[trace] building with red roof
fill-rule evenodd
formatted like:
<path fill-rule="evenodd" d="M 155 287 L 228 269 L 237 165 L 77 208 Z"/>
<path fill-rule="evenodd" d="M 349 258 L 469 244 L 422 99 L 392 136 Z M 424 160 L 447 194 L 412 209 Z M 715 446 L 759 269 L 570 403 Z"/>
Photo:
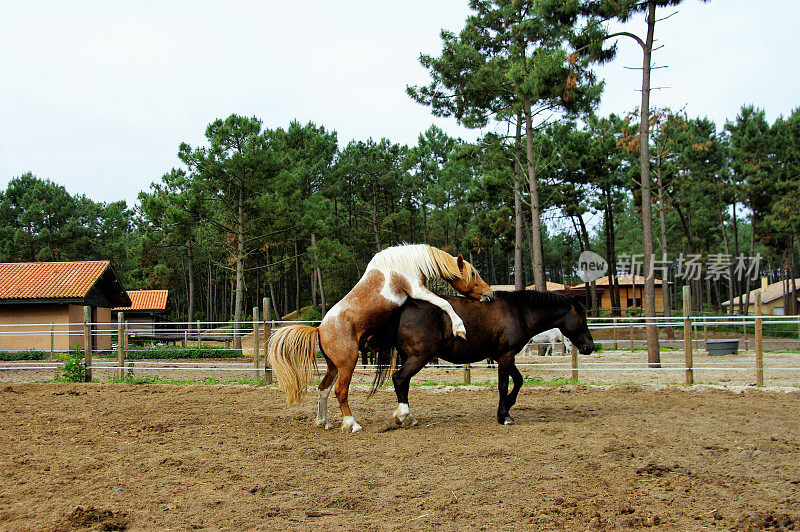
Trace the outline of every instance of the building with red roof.
<path fill-rule="evenodd" d="M 102 351 L 111 349 L 111 308 L 130 305 L 131 301 L 109 261 L 74 261 L 73 262 L 0 263 L 0 350 L 13 351 L 21 350 L 66 351 L 77 344 L 83 349 L 83 334 L 84 306 L 90 307 L 93 326 L 93 349 Z"/>
<path fill-rule="evenodd" d="M 127 292 L 131 301 L 131 305 L 112 308 L 112 319 L 116 321 L 118 312 L 124 313 L 124 320 L 132 325 L 133 329 L 140 333 L 153 333 L 156 323 L 165 321 L 168 310 L 168 290 L 132 290 Z"/>

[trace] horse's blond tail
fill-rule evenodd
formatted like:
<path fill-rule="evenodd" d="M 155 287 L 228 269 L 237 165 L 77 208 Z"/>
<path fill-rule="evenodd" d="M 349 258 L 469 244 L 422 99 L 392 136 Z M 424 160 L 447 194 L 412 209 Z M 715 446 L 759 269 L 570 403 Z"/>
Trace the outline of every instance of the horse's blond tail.
<path fill-rule="evenodd" d="M 302 324 L 288 326 L 278 329 L 269 340 L 267 352 L 268 360 L 278 380 L 279 386 L 286 395 L 289 404 L 297 404 L 303 399 L 312 380 L 312 371 L 317 369 L 316 353 L 319 342 L 319 333 L 318 328 Z"/>

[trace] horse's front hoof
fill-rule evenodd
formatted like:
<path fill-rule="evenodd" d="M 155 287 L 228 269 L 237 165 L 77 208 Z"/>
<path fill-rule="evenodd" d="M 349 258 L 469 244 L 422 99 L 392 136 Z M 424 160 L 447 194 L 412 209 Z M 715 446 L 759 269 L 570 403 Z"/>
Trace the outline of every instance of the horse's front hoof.
<path fill-rule="evenodd" d="M 396 425 L 401 426 L 407 420 L 410 415 L 410 410 L 408 404 L 404 403 L 399 403 L 393 414 L 394 421 Z"/>
<path fill-rule="evenodd" d="M 358 431 L 362 430 L 362 427 L 355 421 L 353 417 L 345 417 L 342 424 L 341 428 L 341 432 L 346 433 L 348 432 L 352 434 Z"/>
<path fill-rule="evenodd" d="M 502 422 L 503 425 L 511 425 L 515 424 L 515 420 L 511 416 L 507 415 Z"/>
<path fill-rule="evenodd" d="M 320 418 L 316 418 L 318 419 L 315 419 L 315 424 L 319 427 L 323 428 L 325 430 L 329 430 L 333 428 L 332 424 L 326 420 Z"/>
<path fill-rule="evenodd" d="M 401 421 L 400 425 L 405 428 L 410 428 L 418 425 L 418 422 L 413 415 L 409 414 L 408 415 L 402 423 Z"/>

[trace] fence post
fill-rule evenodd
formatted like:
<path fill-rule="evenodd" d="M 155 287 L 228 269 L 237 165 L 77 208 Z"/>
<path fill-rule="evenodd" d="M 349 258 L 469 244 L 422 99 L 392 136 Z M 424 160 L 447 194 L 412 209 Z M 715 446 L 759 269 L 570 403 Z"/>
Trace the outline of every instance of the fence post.
<path fill-rule="evenodd" d="M 471 384 L 471 371 L 470 364 L 465 364 L 463 370 L 464 380 L 464 384 Z"/>
<path fill-rule="evenodd" d="M 92 371 L 91 367 L 92 363 L 92 348 L 91 325 L 91 306 L 84 306 L 84 354 L 85 352 L 84 361 L 86 373 L 85 380 L 87 382 L 91 382 L 92 378 Z"/>
<path fill-rule="evenodd" d="M 54 324 L 51 320 L 50 329 L 50 356 L 51 360 L 53 358 L 54 350 Z"/>
<path fill-rule="evenodd" d="M 196 323 L 197 337 L 197 347 L 199 351 L 201 348 L 201 337 L 200 326 L 200 322 L 198 319 Z M 238 326 L 239 325 L 235 324 L 234 327 Z"/>
<path fill-rule="evenodd" d="M 253 347 L 254 369 L 254 380 L 258 383 L 259 373 L 259 352 L 260 343 L 259 332 L 260 326 L 259 313 L 259 309 L 257 306 L 253 308 Z"/>
<path fill-rule="evenodd" d="M 683 289 L 684 341 L 685 359 L 685 379 L 686 385 L 693 385 L 693 373 L 692 330 L 690 318 L 691 308 L 691 300 L 690 287 L 684 284 Z"/>
<path fill-rule="evenodd" d="M 118 312 L 117 335 L 118 343 L 117 341 L 118 353 L 117 359 L 118 367 L 118 377 L 121 381 L 124 377 L 125 354 L 124 351 L 124 329 L 123 325 L 124 321 L 124 312 Z"/>
<path fill-rule="evenodd" d="M 755 310 L 756 314 L 754 335 L 755 339 L 756 363 L 756 378 L 758 386 L 764 386 L 763 363 L 762 318 L 760 317 L 762 313 L 761 303 L 761 292 L 759 291 L 755 293 Z"/>
<path fill-rule="evenodd" d="M 617 320 L 613 318 L 613 329 L 614 351 L 618 350 L 618 337 L 617 324 Z"/>
<path fill-rule="evenodd" d="M 573 384 L 578 382 L 578 350 L 574 344 L 572 344 L 571 353 L 572 380 Z"/>
<path fill-rule="evenodd" d="M 265 297 L 262 302 L 263 306 L 264 333 L 265 345 L 267 345 L 271 333 L 270 298 Z M 266 349 L 265 352 L 265 384 L 273 384 L 273 373 L 268 362 Z"/>

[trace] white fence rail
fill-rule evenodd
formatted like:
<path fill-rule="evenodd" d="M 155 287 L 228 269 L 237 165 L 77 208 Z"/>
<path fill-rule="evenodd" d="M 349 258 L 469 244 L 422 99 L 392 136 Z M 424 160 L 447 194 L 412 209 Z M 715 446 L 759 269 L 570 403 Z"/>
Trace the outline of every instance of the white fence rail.
<path fill-rule="evenodd" d="M 5 373 L 12 371 L 58 371 L 65 363 L 57 358 L 76 344 L 82 351 L 86 342 L 92 347 L 85 355 L 85 362 L 90 371 L 111 372 L 122 378 L 126 370 L 139 374 L 174 371 L 247 373 L 258 379 L 270 380 L 271 374 L 265 363 L 264 335 L 287 323 L 319 323 L 256 320 L 244 322 L 175 322 L 147 324 L 129 322 L 111 323 L 93 323 L 85 322 L 0 324 L 0 352 L 9 360 L 17 353 L 36 351 L 43 353 L 46 359 L 0 361 L 0 382 Z M 754 371 L 762 376 L 757 381 L 763 382 L 763 350 L 773 345 L 783 352 L 799 354 L 796 359 L 768 366 L 769 371 L 800 372 L 800 316 L 711 316 L 702 315 L 683 317 L 589 317 L 589 325 L 603 349 L 638 351 L 646 347 L 642 330 L 650 323 L 655 324 L 662 333 L 661 344 L 670 347 L 692 346 L 683 362 L 664 361 L 656 368 L 644 361 L 584 361 L 579 364 L 577 355 L 573 352 L 570 361 L 535 362 L 521 361 L 516 365 L 523 371 L 570 372 L 576 381 L 578 372 L 687 372 L 687 382 L 691 371 Z M 722 336 L 739 340 L 747 352 L 752 345 L 756 356 L 750 360 L 729 360 L 694 362 L 691 352 Z M 185 361 L 146 358 L 146 354 L 161 348 L 160 357 L 180 347 L 190 350 L 203 350 L 204 357 Z M 239 349 L 247 362 L 231 359 L 224 361 L 217 359 Z M 666 328 L 683 332 L 683 338 L 663 338 Z M 425 367 L 431 370 L 460 368 L 451 364 L 431 364 Z M 465 380 L 469 379 L 469 367 L 476 369 L 490 368 L 490 364 L 482 363 L 465 367 Z M 763 337 L 763 331 L 780 331 L 790 337 Z M 375 365 L 359 364 L 357 372 L 374 372 Z M 252 340 L 257 325 L 259 339 L 257 346 Z M 217 350 L 221 357 L 213 356 Z"/>

